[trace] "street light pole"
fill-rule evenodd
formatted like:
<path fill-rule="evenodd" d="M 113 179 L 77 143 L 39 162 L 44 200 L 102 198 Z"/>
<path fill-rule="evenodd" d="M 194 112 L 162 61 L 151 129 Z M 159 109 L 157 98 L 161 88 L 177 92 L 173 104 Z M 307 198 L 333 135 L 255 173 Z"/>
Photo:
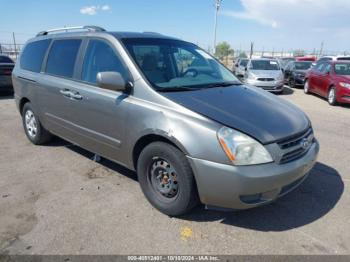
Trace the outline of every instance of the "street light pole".
<path fill-rule="evenodd" d="M 217 21 L 218 11 L 219 11 L 222 0 L 215 0 L 215 14 L 214 31 L 214 37 L 213 50 L 214 48 L 213 53 L 215 53 L 216 46 L 216 42 L 217 26 Z"/>

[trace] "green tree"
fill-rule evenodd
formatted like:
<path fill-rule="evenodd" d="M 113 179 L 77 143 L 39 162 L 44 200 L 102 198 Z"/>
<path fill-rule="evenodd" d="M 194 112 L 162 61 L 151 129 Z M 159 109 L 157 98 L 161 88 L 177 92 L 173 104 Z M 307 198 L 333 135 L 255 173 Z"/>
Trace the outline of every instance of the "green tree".
<path fill-rule="evenodd" d="M 247 54 L 245 52 L 241 52 L 239 55 L 239 58 L 248 58 Z"/>
<path fill-rule="evenodd" d="M 225 58 L 227 59 L 228 56 L 233 54 L 234 52 L 234 50 L 230 48 L 232 47 L 226 42 L 220 42 L 222 43 L 218 43 L 215 49 L 215 56 L 221 60 L 223 60 Z"/>

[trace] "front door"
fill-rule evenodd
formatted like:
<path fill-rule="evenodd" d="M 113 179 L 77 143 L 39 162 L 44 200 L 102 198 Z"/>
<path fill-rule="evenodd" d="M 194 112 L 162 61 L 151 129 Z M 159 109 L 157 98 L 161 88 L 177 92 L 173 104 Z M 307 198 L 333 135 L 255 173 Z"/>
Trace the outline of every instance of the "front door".
<path fill-rule="evenodd" d="M 117 161 L 121 158 L 121 146 L 124 141 L 129 101 L 128 95 L 121 92 L 103 89 L 96 85 L 96 77 L 99 72 L 119 72 L 127 82 L 130 78 L 128 71 L 113 46 L 104 40 L 98 39 L 89 39 L 81 68 L 81 79 L 70 90 L 74 96 L 70 109 L 70 113 L 69 121 L 76 135 L 76 139 L 80 145 L 88 149 L 101 155 Z"/>

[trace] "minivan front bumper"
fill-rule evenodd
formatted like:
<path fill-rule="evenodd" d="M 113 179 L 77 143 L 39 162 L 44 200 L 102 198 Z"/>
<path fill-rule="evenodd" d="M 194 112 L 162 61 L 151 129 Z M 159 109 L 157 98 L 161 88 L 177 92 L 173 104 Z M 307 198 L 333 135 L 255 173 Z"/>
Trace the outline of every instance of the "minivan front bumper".
<path fill-rule="evenodd" d="M 309 150 L 303 157 L 291 162 L 284 164 L 271 163 L 267 164 L 247 166 L 236 166 L 217 163 L 205 160 L 188 157 L 194 172 L 201 202 L 207 205 L 224 208 L 237 209 L 245 209 L 255 207 L 270 202 L 291 191 L 303 182 L 316 162 L 319 149 L 319 145 L 316 139 Z"/>

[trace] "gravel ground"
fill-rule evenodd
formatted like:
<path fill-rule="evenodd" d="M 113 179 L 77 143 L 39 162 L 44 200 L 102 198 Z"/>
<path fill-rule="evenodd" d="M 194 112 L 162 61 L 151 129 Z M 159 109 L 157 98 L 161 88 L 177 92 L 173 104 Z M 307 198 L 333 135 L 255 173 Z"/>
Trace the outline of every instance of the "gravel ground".
<path fill-rule="evenodd" d="M 201 205 L 190 214 L 181 218 L 169 218 L 151 207 L 142 194 L 134 173 L 107 160 L 97 163 L 91 160 L 92 154 L 57 138 L 47 146 L 34 146 L 26 139 L 14 101 L 11 97 L 0 97 L 0 249 L 0 253 L 11 254 L 208 254 L 350 254 L 350 194 L 349 190 L 350 180 L 350 127 L 350 106 L 330 107 L 325 100 L 316 96 L 303 94 L 302 90 L 287 88 L 281 97 L 294 103 L 306 112 L 312 120 L 316 136 L 319 140 L 321 147 L 319 160 L 308 179 L 295 191 L 270 205 L 246 211 L 234 212 L 206 211 Z"/>

